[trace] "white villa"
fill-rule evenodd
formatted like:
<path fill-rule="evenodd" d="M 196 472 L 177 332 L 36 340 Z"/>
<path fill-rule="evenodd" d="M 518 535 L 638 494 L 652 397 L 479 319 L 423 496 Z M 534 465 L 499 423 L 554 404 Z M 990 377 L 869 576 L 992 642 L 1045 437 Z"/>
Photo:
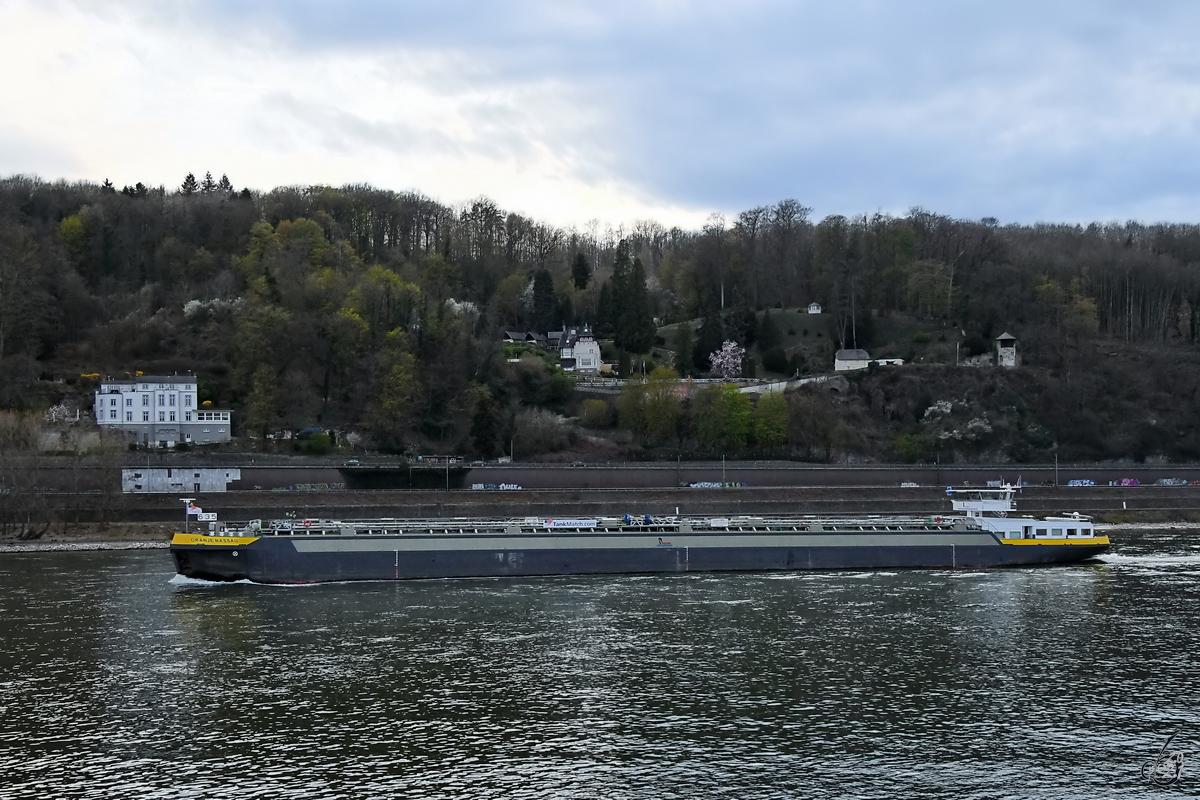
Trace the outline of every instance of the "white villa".
<path fill-rule="evenodd" d="M 573 370 L 582 373 L 598 374 L 601 370 L 602 364 L 600 344 L 596 340 L 590 329 L 586 326 L 580 329 L 572 328 L 565 331 L 559 343 L 560 363 L 564 370 Z"/>
<path fill-rule="evenodd" d="M 231 440 L 231 410 L 198 407 L 196 378 L 192 376 L 139 376 L 134 379 L 117 380 L 105 379 L 95 393 L 95 412 L 97 424 L 103 428 L 124 431 L 132 435 L 138 442 L 149 446 L 172 447 L 181 442 L 200 444 L 227 442 Z"/>
<path fill-rule="evenodd" d="M 822 308 L 820 304 L 816 302 L 813 302 L 808 305 L 807 309 L 807 313 L 811 315 L 818 315 L 822 313 Z"/>

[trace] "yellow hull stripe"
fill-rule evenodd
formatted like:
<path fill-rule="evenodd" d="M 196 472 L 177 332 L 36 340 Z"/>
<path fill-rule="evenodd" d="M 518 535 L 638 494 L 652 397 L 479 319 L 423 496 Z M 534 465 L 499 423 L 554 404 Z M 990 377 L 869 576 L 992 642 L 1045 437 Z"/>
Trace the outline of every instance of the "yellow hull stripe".
<path fill-rule="evenodd" d="M 200 534 L 189 534 L 175 533 L 170 544 L 175 545 L 233 546 L 245 546 L 257 541 L 258 537 L 229 537 L 211 536 Z"/>
<path fill-rule="evenodd" d="M 1001 543 L 1007 545 L 1109 545 L 1109 537 L 1104 536 L 1089 538 L 1056 538 L 1052 539 L 1048 538 L 1038 539 L 1000 539 Z"/>

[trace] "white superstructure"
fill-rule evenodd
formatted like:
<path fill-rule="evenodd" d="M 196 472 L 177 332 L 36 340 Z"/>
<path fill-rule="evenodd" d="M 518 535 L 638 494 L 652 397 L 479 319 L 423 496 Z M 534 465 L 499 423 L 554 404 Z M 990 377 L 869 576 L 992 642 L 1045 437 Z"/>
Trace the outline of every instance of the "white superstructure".
<path fill-rule="evenodd" d="M 1001 539 L 1089 539 L 1095 536 L 1094 526 L 1090 517 L 1076 513 L 1071 513 L 1041 518 L 1029 516 L 1016 516 L 1014 500 L 1018 487 L 1009 484 L 984 488 L 959 488 L 947 487 L 946 493 L 951 499 L 953 510 L 975 520 L 985 529 L 997 533 Z"/>

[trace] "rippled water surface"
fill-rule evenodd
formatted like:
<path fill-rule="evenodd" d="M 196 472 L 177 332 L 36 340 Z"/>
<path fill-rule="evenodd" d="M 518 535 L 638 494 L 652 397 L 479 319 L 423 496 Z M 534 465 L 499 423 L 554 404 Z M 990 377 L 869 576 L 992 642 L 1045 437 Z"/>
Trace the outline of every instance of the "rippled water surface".
<path fill-rule="evenodd" d="M 1180 750 L 1199 742 L 1200 532 L 1117 534 L 1117 552 L 1091 564 L 1034 569 L 468 580 L 282 587 L 174 583 L 166 552 L 0 554 L 0 798 L 281 797 L 316 798 L 400 797 L 539 798 L 1037 797 L 1190 796 L 1200 787 L 1200 756 L 1191 754 L 1181 787 L 1157 791 L 1140 779 L 1139 768 L 1175 730 Z"/>

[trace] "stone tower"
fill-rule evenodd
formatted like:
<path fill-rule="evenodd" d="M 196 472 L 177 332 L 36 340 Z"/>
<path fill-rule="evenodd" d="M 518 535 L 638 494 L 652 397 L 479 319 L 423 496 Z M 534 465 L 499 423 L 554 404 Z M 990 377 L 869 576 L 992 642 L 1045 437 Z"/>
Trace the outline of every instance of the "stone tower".
<path fill-rule="evenodd" d="M 1020 365 L 1020 359 L 1016 349 L 1017 339 L 1010 334 L 1006 332 L 995 338 L 996 350 L 996 364 L 1001 367 L 1010 368 L 1014 368 Z"/>

